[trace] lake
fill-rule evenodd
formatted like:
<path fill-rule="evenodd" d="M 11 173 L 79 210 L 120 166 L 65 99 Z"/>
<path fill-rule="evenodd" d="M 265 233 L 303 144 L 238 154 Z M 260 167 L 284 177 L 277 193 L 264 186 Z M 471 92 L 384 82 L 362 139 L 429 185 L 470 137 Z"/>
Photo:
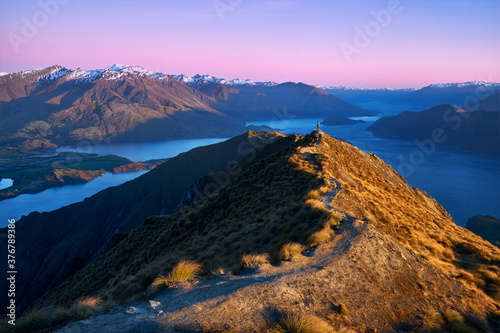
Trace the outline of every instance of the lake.
<path fill-rule="evenodd" d="M 491 215 L 500 218 L 500 198 L 498 194 L 500 187 L 500 157 L 485 155 L 439 146 L 435 147 L 434 152 L 420 161 L 418 166 L 409 165 L 410 156 L 415 157 L 420 148 L 412 141 L 378 138 L 366 130 L 378 117 L 362 118 L 369 122 L 360 124 L 335 126 L 322 126 L 321 130 L 332 136 L 346 140 L 363 151 L 376 154 L 397 171 L 401 173 L 410 185 L 426 192 L 437 200 L 450 214 L 458 225 L 465 226 L 467 219 L 476 215 Z M 314 130 L 319 119 L 297 119 L 267 122 L 251 122 L 256 125 L 266 125 L 282 129 L 284 134 L 307 134 Z"/>
<path fill-rule="evenodd" d="M 14 198 L 0 201 L 0 227 L 4 227 L 8 224 L 7 220 L 13 218 L 17 220 L 33 211 L 46 212 L 58 209 L 64 206 L 79 202 L 109 187 L 119 185 L 125 182 L 136 178 L 145 173 L 146 171 L 117 174 L 108 173 L 88 183 L 76 185 L 67 185 L 62 187 L 52 188 L 36 194 L 24 194 Z M 106 144 L 95 146 L 61 147 L 58 152 L 94 153 L 102 155 L 112 154 L 125 157 L 135 161 L 145 161 L 154 159 L 171 158 L 179 154 L 200 146 L 205 146 L 227 140 L 222 138 L 212 138 L 208 139 L 176 140 L 153 142 L 113 144 Z M 11 185 L 7 179 L 2 179 L 0 186 L 10 187 Z"/>
<path fill-rule="evenodd" d="M 93 153 L 101 155 L 106 155 L 111 154 L 124 157 L 136 162 L 142 162 L 155 159 L 169 158 L 174 157 L 181 153 L 185 152 L 197 147 L 209 145 L 227 140 L 227 138 L 210 138 L 206 139 L 171 140 L 167 141 L 150 142 L 130 143 L 106 144 L 92 146 L 88 145 L 82 146 L 64 146 L 57 150 L 57 152 L 68 152 L 89 153 Z"/>
<path fill-rule="evenodd" d="M 410 185 L 425 191 L 439 202 L 451 215 L 458 225 L 464 226 L 468 218 L 479 214 L 500 217 L 500 199 L 497 192 L 500 187 L 500 157 L 490 156 L 462 151 L 445 147 L 436 147 L 432 155 L 425 158 L 420 165 L 409 168 L 405 163 L 418 148 L 413 141 L 384 139 L 374 136 L 365 129 L 379 117 L 362 117 L 368 123 L 340 126 L 321 126 L 322 130 L 332 136 L 346 140 L 364 151 L 376 154 L 404 176 Z M 37 194 L 28 194 L 0 202 L 0 226 L 5 226 L 8 218 L 18 218 L 32 211 L 50 211 L 82 200 L 110 186 L 115 186 L 135 178 L 145 172 L 112 175 L 107 174 L 87 184 L 67 186 L 47 190 Z M 196 147 L 220 142 L 226 139 L 196 139 L 157 142 L 104 145 L 91 147 L 63 147 L 59 151 L 91 152 L 101 154 L 113 154 L 126 157 L 135 161 L 144 161 L 153 159 L 173 157 L 180 153 Z M 285 134 L 297 133 L 306 134 L 314 130 L 319 119 L 315 118 L 260 122 L 250 122 L 255 125 L 265 125 L 282 129 Z"/>
<path fill-rule="evenodd" d="M 8 188 L 12 186 L 13 186 L 13 180 L 11 179 L 6 178 L 2 178 L 1 180 L 0 178 L 0 190 Z"/>
<path fill-rule="evenodd" d="M 70 185 L 48 189 L 42 192 L 34 194 L 23 194 L 11 199 L 4 200 L 0 202 L 0 227 L 5 227 L 8 223 L 8 219 L 15 219 L 17 222 L 23 215 L 27 215 L 33 211 L 46 212 L 58 209 L 71 204 L 82 201 L 86 198 L 91 196 L 106 188 L 119 185 L 128 181 L 137 178 L 148 171 L 135 172 L 116 174 L 108 173 L 94 180 L 84 184 Z"/>

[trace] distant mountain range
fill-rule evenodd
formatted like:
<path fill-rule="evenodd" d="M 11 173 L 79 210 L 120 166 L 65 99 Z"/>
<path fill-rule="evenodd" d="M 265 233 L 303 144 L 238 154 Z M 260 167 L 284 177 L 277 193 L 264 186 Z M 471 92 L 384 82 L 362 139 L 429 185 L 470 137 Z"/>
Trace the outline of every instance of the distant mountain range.
<path fill-rule="evenodd" d="M 113 65 L 104 69 L 94 70 L 72 69 L 56 66 L 0 76 L 0 141 L 5 146 L 21 147 L 29 149 L 65 144 L 77 144 L 83 140 L 95 142 L 146 141 L 188 138 L 213 137 L 229 137 L 245 131 L 244 121 L 280 119 L 299 117 L 356 116 L 377 114 L 351 104 L 333 96 L 322 90 L 302 83 L 288 83 L 278 84 L 271 82 L 257 83 L 247 80 L 236 80 L 228 81 L 208 76 L 197 76 L 190 78 L 182 75 L 174 77 L 166 74 L 146 70 L 138 66 Z"/>
<path fill-rule="evenodd" d="M 473 82 L 437 84 L 433 84 L 395 99 L 391 103 L 396 104 L 409 105 L 432 106 L 445 104 L 449 104 L 472 111 L 481 109 L 476 103 L 500 93 L 500 83 L 479 81 L 471 81 Z"/>
<path fill-rule="evenodd" d="M 444 104 L 450 104 L 467 109 L 472 111 L 483 108 L 475 106 L 476 101 L 482 102 L 485 99 L 493 99 L 493 95 L 500 93 L 500 83 L 479 81 L 469 81 L 471 82 L 448 83 L 432 84 L 419 89 L 411 88 L 403 89 L 385 88 L 373 89 L 359 88 L 344 86 L 316 86 L 319 88 L 330 93 L 335 96 L 354 104 L 360 104 L 374 102 L 406 106 L 411 105 L 429 107 Z M 499 100 L 497 95 L 497 102 Z"/>

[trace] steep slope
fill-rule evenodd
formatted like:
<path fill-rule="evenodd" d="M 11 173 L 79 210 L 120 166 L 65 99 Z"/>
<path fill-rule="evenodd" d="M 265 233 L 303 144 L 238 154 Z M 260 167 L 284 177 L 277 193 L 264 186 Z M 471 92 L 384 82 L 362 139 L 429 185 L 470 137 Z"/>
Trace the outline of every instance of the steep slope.
<path fill-rule="evenodd" d="M 447 84 L 433 84 L 401 97 L 395 99 L 391 103 L 395 104 L 410 105 L 429 106 L 444 104 L 451 104 L 466 109 L 471 108 L 470 111 L 478 110 L 477 109 L 476 101 L 480 101 L 500 92 L 500 84 L 493 82 L 485 82 L 482 81 L 478 82 L 451 83 Z"/>
<path fill-rule="evenodd" d="M 493 314 L 499 308 L 500 292 L 500 250 L 469 231 L 456 226 L 450 217 L 438 203 L 423 192 L 410 187 L 394 170 L 374 155 L 364 153 L 347 143 L 333 139 L 325 134 L 314 133 L 305 137 L 293 136 L 278 151 L 272 148 L 283 139 L 265 147 L 275 151 L 245 170 L 226 186 L 217 190 L 210 196 L 196 195 L 211 187 L 212 182 L 201 182 L 191 189 L 190 204 L 176 214 L 152 217 L 108 253 L 57 288 L 38 303 L 36 307 L 70 305 L 82 297 L 95 297 L 109 302 L 151 297 L 150 283 L 160 274 L 165 274 L 182 259 L 195 259 L 203 264 L 205 272 L 237 271 L 244 253 L 267 253 L 274 259 L 285 242 L 307 243 L 311 247 L 302 262 L 282 263 L 274 267 L 259 266 L 262 273 L 241 278 L 247 281 L 232 289 L 224 289 L 232 280 L 231 276 L 201 286 L 212 286 L 213 293 L 207 296 L 202 292 L 208 288 L 199 288 L 192 298 L 182 298 L 190 289 L 169 290 L 162 300 L 172 303 L 148 320 L 148 324 L 174 331 L 195 331 L 210 327 L 227 327 L 239 332 L 266 331 L 278 313 L 315 316 L 327 325 L 338 329 L 340 325 L 363 331 L 407 331 L 427 323 L 426 318 L 435 316 L 462 321 L 461 314 L 491 319 L 490 324 L 494 325 Z M 62 311 L 52 308 L 53 314 Z"/>
<path fill-rule="evenodd" d="M 251 158 L 268 143 L 280 139 L 283 135 L 276 133 L 256 133 L 250 132 L 222 143 L 194 149 L 170 160 L 143 176 L 119 186 L 107 189 L 81 202 L 47 213 L 34 212 L 18 221 L 16 225 L 18 235 L 17 253 L 22 254 L 18 258 L 18 265 L 25 268 L 18 273 L 20 282 L 18 290 L 19 300 L 18 306 L 21 311 L 47 291 L 64 281 L 91 261 L 104 253 L 105 249 L 112 246 L 149 216 L 175 212 L 185 192 L 201 177 L 225 168 L 231 163 L 243 160 L 233 172 L 239 172 L 255 161 L 252 158 L 244 159 L 249 153 Z"/>
<path fill-rule="evenodd" d="M 194 137 L 232 136 L 244 127 L 242 123 L 235 120 L 209 106 L 213 99 L 175 80 L 167 75 L 159 75 L 138 71 L 137 67 L 110 68 L 93 73 L 79 69 L 72 71 L 59 66 L 54 66 L 47 69 L 0 76 L 0 85 L 2 91 L 0 116 L 2 120 L 0 131 L 4 144 L 23 145 L 29 148 L 35 148 L 48 140 L 57 144 L 75 144 L 83 140 L 89 140 L 94 142 L 159 140 Z M 36 131 L 30 130 L 36 125 Z"/>
<path fill-rule="evenodd" d="M 231 329 L 240 332 L 252 331 L 267 332 L 271 323 L 279 320 L 281 316 L 293 313 L 297 314 L 314 313 L 316 319 L 325 323 L 316 333 L 329 332 L 326 327 L 331 326 L 337 329 L 348 327 L 359 333 L 375 329 L 383 332 L 396 331 L 420 325 L 415 313 L 424 316 L 430 309 L 457 308 L 467 313 L 468 309 L 456 298 L 448 296 L 460 293 L 471 296 L 472 292 L 467 290 L 458 282 L 429 265 L 425 260 L 375 228 L 359 222 L 347 222 L 342 225 L 329 243 L 321 246 L 315 251 L 304 256 L 297 256 L 292 260 L 273 267 L 267 264 L 259 265 L 258 270 L 237 276 L 222 276 L 209 281 L 203 281 L 196 285 L 174 290 L 155 296 L 153 303 L 148 302 L 134 303 L 126 307 L 118 307 L 111 313 L 71 324 L 56 332 L 114 332 L 127 329 L 145 332 L 185 332 Z M 394 304 L 397 299 L 397 311 L 388 311 Z M 341 303 L 348 313 L 339 313 Z"/>
<path fill-rule="evenodd" d="M 379 137 L 430 141 L 434 144 L 442 145 L 475 152 L 500 156 L 500 142 L 498 139 L 500 136 L 500 112 L 496 111 L 478 111 L 470 112 L 448 105 L 440 105 L 419 113 L 406 111 L 395 116 L 384 117 L 378 120 L 367 129 L 375 135 Z"/>

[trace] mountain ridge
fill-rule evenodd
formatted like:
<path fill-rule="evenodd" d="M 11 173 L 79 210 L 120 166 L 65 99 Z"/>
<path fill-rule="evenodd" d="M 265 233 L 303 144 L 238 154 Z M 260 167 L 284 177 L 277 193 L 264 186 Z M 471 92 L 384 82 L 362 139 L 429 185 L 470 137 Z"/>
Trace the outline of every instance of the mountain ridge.
<path fill-rule="evenodd" d="M 207 272 L 239 272 L 243 254 L 267 255 L 273 267 L 266 266 L 266 259 L 256 267 L 265 275 L 255 275 L 254 285 L 224 298 L 215 298 L 207 303 L 196 303 L 177 312 L 163 312 L 151 322 L 160 328 L 169 323 L 178 331 L 200 329 L 200 320 L 207 320 L 209 324 L 227 326 L 242 332 L 265 329 L 269 312 L 316 316 L 337 330 L 340 324 L 347 328 L 387 331 L 406 331 L 425 325 L 425 318 L 438 316 L 444 325 L 449 325 L 452 314 L 466 325 L 464 317 L 474 316 L 492 325 L 499 325 L 493 318 L 500 298 L 500 250 L 469 231 L 456 226 L 447 212 L 434 200 L 418 189 L 411 188 L 401 176 L 376 156 L 365 153 L 345 142 L 334 139 L 323 133 L 314 132 L 306 136 L 290 136 L 265 146 L 272 152 L 206 195 L 196 198 L 175 214 L 151 217 L 98 260 L 53 290 L 37 303 L 36 308 L 47 306 L 69 306 L 82 297 L 92 297 L 107 301 L 129 301 L 138 296 L 156 302 L 151 284 L 159 274 L 164 275 L 180 261 L 187 258 L 199 261 Z M 285 267 L 276 260 L 280 250 L 288 241 L 307 245 L 306 257 L 317 252 L 337 259 L 330 261 L 320 255 L 313 271 L 299 263 L 291 277 L 273 284 L 260 284 L 267 273 Z M 366 297 L 356 298 L 356 292 L 371 294 L 370 289 L 379 294 L 367 304 Z M 214 182 L 201 182 L 195 192 L 202 193 L 213 186 Z M 246 324 L 250 319 L 256 326 L 238 326 L 240 317 Z M 228 173 L 232 167 L 215 174 L 216 179 Z M 339 317 L 337 307 L 342 307 L 350 309 Z M 234 315 L 222 317 L 225 309 Z M 172 290 L 182 293 L 189 289 Z M 385 305 L 378 307 L 381 298 Z"/>
<path fill-rule="evenodd" d="M 17 149 L 30 150 L 63 145 L 75 145 L 84 142 L 96 144 L 107 142 L 129 142 L 211 137 L 231 137 L 246 131 L 245 122 L 258 120 L 285 119 L 292 117 L 314 117 L 328 115 L 354 116 L 376 114 L 374 111 L 366 110 L 337 98 L 317 88 L 301 83 L 289 83 L 266 85 L 250 85 L 248 81 L 234 81 L 232 85 L 222 84 L 223 80 L 206 80 L 208 76 L 200 77 L 207 84 L 183 83 L 166 74 L 146 70 L 141 67 L 116 64 L 101 70 L 72 70 L 56 65 L 51 67 L 0 76 L 0 140 L 7 149 Z"/>

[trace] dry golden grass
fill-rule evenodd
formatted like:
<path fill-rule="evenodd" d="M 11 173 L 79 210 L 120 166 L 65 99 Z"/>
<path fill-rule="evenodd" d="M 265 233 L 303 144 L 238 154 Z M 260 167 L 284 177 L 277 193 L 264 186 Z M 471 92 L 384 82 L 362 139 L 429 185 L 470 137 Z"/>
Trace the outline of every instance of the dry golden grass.
<path fill-rule="evenodd" d="M 91 315 L 97 313 L 102 312 L 106 308 L 106 304 L 99 298 L 95 297 L 85 297 L 87 298 L 82 298 L 76 301 L 74 305 L 72 306 L 71 311 L 72 313 L 76 313 L 79 317 L 83 318 Z"/>
<path fill-rule="evenodd" d="M 425 315 L 423 319 L 423 328 L 430 330 L 441 328 L 444 323 L 444 321 L 440 313 L 434 310 L 429 310 Z"/>
<path fill-rule="evenodd" d="M 496 268 L 500 265 L 500 250 L 469 231 L 455 225 L 450 217 L 438 203 L 423 192 L 412 188 L 395 172 L 378 158 L 353 149 L 346 143 L 339 143 L 328 137 L 324 137 L 324 143 L 335 149 L 335 155 L 330 154 L 328 149 L 318 145 L 319 154 L 324 148 L 324 155 L 316 157 L 322 164 L 322 170 L 341 184 L 342 189 L 331 204 L 336 211 L 341 211 L 365 221 L 390 235 L 415 252 L 425 258 L 432 264 L 450 276 L 458 276 L 472 287 L 481 289 L 480 298 L 483 291 L 496 302 L 500 302 L 500 274 Z M 475 304 L 477 300 L 466 298 L 463 302 L 470 305 Z"/>
<path fill-rule="evenodd" d="M 203 270 L 203 266 L 195 261 L 189 260 L 184 260 L 175 265 L 171 272 L 166 276 L 160 275 L 152 282 L 152 287 L 156 289 L 163 289 L 169 287 L 173 285 L 180 284 L 190 281 L 192 281 L 199 277 Z"/>
<path fill-rule="evenodd" d="M 264 158 L 248 168 L 229 186 L 214 191 L 213 195 L 175 214 L 149 218 L 124 241 L 119 244 L 95 263 L 89 266 L 48 295 L 37 307 L 63 304 L 68 299 L 75 300 L 90 293 L 116 301 L 126 300 L 146 290 L 160 273 L 168 277 L 167 273 L 180 258 L 193 257 L 205 266 L 207 272 L 219 268 L 229 271 L 236 271 L 242 266 L 250 267 L 263 260 L 249 257 L 243 261 L 244 253 L 268 253 L 273 257 L 279 257 L 280 244 L 291 243 L 318 245 L 331 239 L 335 227 L 342 219 L 338 212 L 347 218 L 353 217 L 367 222 L 396 239 L 446 274 L 459 278 L 476 291 L 471 297 L 465 296 L 462 301 L 466 307 L 478 306 L 477 313 L 482 316 L 490 312 L 494 301 L 500 298 L 500 250 L 465 229 L 457 227 L 441 206 L 422 192 L 409 186 L 397 173 L 375 156 L 363 153 L 348 144 L 324 136 L 323 142 L 315 148 L 315 154 L 303 154 L 298 152 L 302 146 L 313 141 L 313 137 L 307 137 L 277 154 Z M 324 197 L 334 185 L 339 191 L 333 200 L 326 201 Z"/>
<path fill-rule="evenodd" d="M 114 304 L 109 302 L 105 302 L 96 297 L 79 298 L 71 307 L 53 306 L 47 307 L 30 311 L 17 320 L 15 326 L 5 323 L 0 326 L 0 332 L 7 332 L 14 333 L 18 332 L 22 333 L 42 330 L 46 328 L 64 324 L 72 320 L 76 320 L 83 319 L 102 312 L 112 307 Z"/>
<path fill-rule="evenodd" d="M 308 238 L 307 242 L 309 245 L 314 247 L 327 242 L 332 238 L 335 233 L 330 227 L 329 224 L 322 229 L 321 230 L 314 233 Z"/>
<path fill-rule="evenodd" d="M 272 331 L 274 333 L 333 333 L 333 329 L 327 324 L 318 318 L 313 316 L 286 315 L 275 325 Z"/>
<path fill-rule="evenodd" d="M 306 248 L 302 245 L 297 243 L 286 243 L 280 248 L 279 257 L 278 255 L 279 260 L 291 260 L 294 256 L 299 255 L 303 252 L 304 252 Z"/>
<path fill-rule="evenodd" d="M 262 264 L 266 264 L 269 263 L 269 258 L 270 258 L 268 254 L 264 253 L 265 254 L 243 254 L 241 261 L 241 266 L 244 268 L 253 268 L 257 267 Z"/>

